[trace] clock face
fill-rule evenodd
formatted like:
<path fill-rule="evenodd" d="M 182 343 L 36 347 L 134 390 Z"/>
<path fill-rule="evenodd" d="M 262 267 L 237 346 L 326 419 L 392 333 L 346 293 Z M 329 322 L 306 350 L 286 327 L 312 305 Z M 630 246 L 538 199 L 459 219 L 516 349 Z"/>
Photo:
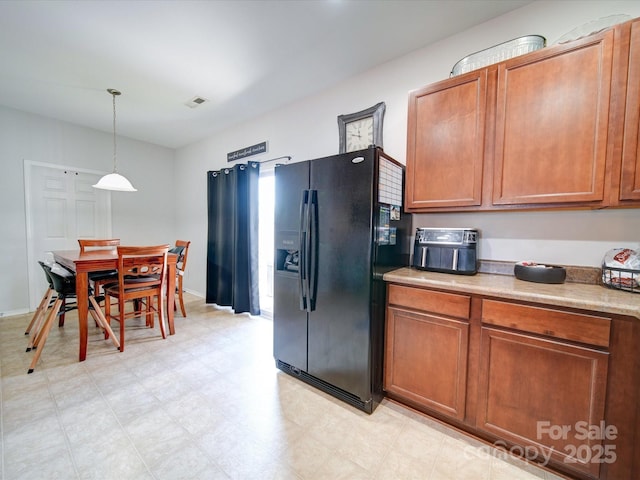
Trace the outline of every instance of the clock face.
<path fill-rule="evenodd" d="M 369 146 L 373 144 L 373 117 L 371 116 L 347 123 L 345 127 L 346 145 L 346 151 L 349 152 L 368 148 Z"/>

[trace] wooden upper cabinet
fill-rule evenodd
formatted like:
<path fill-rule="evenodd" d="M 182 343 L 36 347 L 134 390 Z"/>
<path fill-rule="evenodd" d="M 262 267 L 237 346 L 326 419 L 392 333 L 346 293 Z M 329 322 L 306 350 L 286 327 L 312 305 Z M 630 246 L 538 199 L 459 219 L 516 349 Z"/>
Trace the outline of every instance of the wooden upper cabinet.
<path fill-rule="evenodd" d="M 608 196 L 606 178 L 610 99 L 613 61 L 614 31 L 610 30 L 568 44 L 544 49 L 529 55 L 512 59 L 499 64 L 496 101 L 493 205 L 560 204 L 579 204 L 602 206 Z"/>
<path fill-rule="evenodd" d="M 629 68 L 627 80 L 627 92 L 622 160 L 619 200 L 623 201 L 640 201 L 640 144 L 639 140 L 640 134 L 640 20 L 636 20 L 631 25 L 630 47 L 629 54 Z"/>
<path fill-rule="evenodd" d="M 552 46 L 424 87 L 409 93 L 407 146 L 406 211 L 413 212 L 462 211 L 565 208 L 596 208 L 640 205 L 640 18 L 569 43 Z"/>
<path fill-rule="evenodd" d="M 479 206 L 482 200 L 482 193 L 487 97 L 487 69 L 482 69 L 411 92 L 409 96 L 408 119 L 406 210 L 411 211 L 442 207 Z"/>

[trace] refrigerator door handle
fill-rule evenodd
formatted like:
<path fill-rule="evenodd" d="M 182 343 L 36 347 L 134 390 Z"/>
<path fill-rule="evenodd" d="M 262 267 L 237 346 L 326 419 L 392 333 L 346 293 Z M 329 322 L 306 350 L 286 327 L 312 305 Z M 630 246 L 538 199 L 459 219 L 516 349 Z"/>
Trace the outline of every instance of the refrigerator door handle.
<path fill-rule="evenodd" d="M 318 194 L 317 190 L 311 190 L 309 202 L 309 220 L 308 245 L 307 254 L 309 258 L 309 267 L 307 271 L 308 287 L 308 306 L 307 310 L 310 312 L 315 310 L 316 299 L 317 295 L 318 263 L 318 248 L 319 242 L 318 215 Z"/>
<path fill-rule="evenodd" d="M 308 224 L 309 207 L 308 203 L 309 199 L 309 190 L 303 190 L 300 203 L 300 208 L 299 243 L 299 271 L 298 275 L 299 283 L 299 292 L 300 310 L 308 310 L 308 292 L 307 269 L 307 250 Z"/>

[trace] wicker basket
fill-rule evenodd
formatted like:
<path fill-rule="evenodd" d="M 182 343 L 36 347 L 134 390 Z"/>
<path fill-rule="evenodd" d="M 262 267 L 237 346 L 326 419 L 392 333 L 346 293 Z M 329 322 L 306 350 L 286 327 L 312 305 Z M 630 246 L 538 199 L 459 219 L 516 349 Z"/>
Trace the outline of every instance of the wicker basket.
<path fill-rule="evenodd" d="M 602 267 L 602 281 L 604 285 L 610 288 L 636 293 L 640 293 L 640 270 L 609 267 L 603 264 Z"/>

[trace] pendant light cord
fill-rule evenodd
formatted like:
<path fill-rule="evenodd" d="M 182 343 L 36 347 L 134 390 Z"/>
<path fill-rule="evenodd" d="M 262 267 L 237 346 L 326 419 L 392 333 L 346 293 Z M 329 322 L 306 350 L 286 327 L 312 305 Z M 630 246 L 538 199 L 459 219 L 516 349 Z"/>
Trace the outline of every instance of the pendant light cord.
<path fill-rule="evenodd" d="M 110 93 L 112 93 L 113 101 L 113 153 L 114 173 L 117 173 L 117 158 L 116 151 L 117 153 L 116 134 L 116 97 L 117 93 L 114 91 Z"/>
<path fill-rule="evenodd" d="M 121 95 L 121 92 L 115 89 L 110 88 L 106 90 L 112 95 L 113 109 L 113 153 L 114 173 L 117 173 L 117 155 L 116 132 L 116 96 Z"/>

